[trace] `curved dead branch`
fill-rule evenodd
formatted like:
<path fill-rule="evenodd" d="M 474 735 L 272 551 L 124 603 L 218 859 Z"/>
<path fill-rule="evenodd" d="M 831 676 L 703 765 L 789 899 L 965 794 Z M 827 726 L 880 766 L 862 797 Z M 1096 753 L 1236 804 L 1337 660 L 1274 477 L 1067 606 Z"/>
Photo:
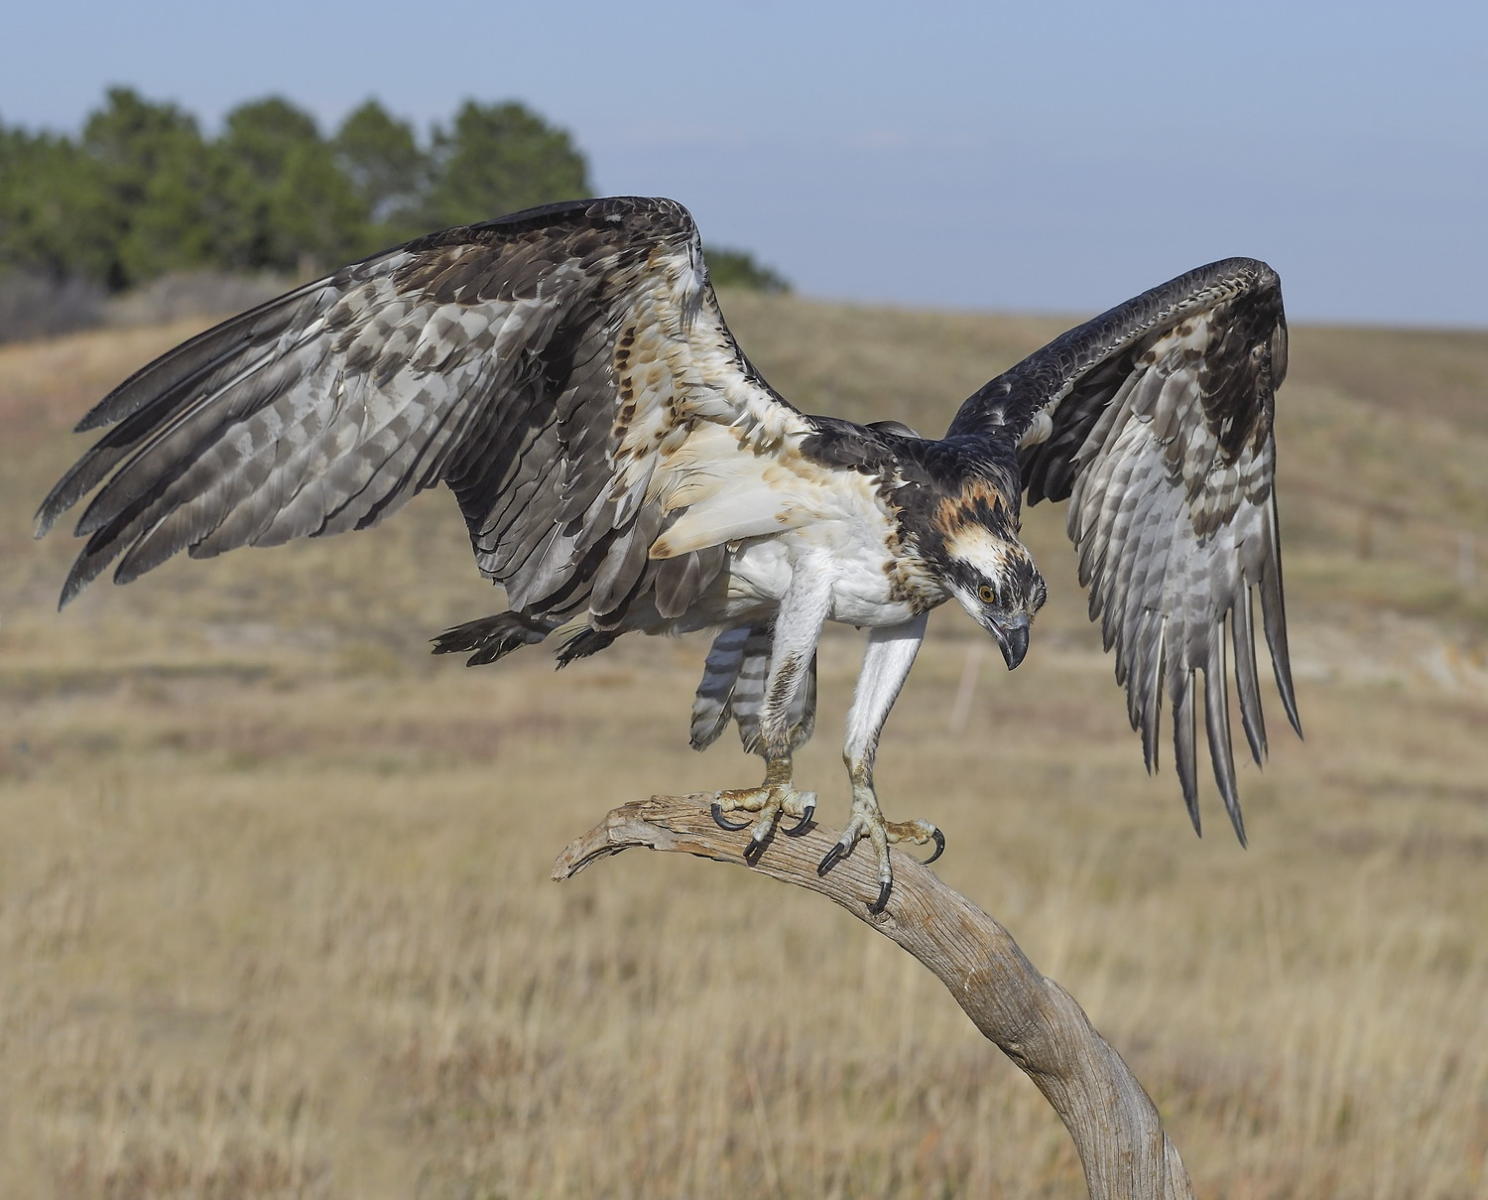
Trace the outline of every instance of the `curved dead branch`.
<path fill-rule="evenodd" d="M 1031 1078 L 1068 1128 L 1076 1146 L 1093 1200 L 1184 1200 L 1193 1194 L 1181 1157 L 1164 1132 L 1155 1106 L 1119 1055 L 1100 1036 L 1073 997 L 1034 967 L 1011 936 L 994 920 L 907 855 L 894 853 L 894 894 L 882 915 L 869 915 L 863 898 L 877 893 L 876 868 L 871 855 L 860 854 L 843 862 L 826 879 L 817 876 L 816 865 L 837 835 L 819 828 L 800 838 L 776 838 L 752 870 L 824 895 L 913 955 L 940 979 L 980 1030 Z M 566 846 L 556 861 L 552 877 L 566 880 L 599 858 L 633 847 L 682 852 L 741 865 L 745 834 L 723 832 L 713 822 L 708 810 L 713 794 L 656 797 L 614 808 L 598 826 Z"/>

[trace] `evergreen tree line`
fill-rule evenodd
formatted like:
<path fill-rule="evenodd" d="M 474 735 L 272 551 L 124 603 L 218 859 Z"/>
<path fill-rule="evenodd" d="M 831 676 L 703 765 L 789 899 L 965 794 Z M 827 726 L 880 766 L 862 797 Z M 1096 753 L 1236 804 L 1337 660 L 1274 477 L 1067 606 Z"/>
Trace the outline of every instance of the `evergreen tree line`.
<path fill-rule="evenodd" d="M 194 116 L 172 103 L 151 101 L 128 87 L 112 87 L 75 137 L 0 126 L 0 286 L 19 278 L 63 289 L 87 283 L 116 294 L 172 272 L 208 271 L 309 277 L 433 229 L 478 221 L 537 204 L 594 194 L 585 160 L 569 135 L 521 104 L 465 102 L 447 124 L 437 124 L 426 138 L 370 98 L 325 136 L 309 114 L 281 96 L 254 100 L 233 108 L 214 137 L 205 133 Z M 786 282 L 743 252 L 708 249 L 715 282 L 781 291 Z"/>

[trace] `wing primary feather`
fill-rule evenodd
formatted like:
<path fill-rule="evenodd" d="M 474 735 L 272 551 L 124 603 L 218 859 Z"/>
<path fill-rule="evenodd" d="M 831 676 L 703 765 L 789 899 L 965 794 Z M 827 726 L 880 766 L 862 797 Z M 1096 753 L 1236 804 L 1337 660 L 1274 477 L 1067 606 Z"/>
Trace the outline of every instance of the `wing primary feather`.
<path fill-rule="evenodd" d="M 265 342 L 279 335 L 291 320 L 306 313 L 301 302 L 310 299 L 309 313 L 313 315 L 324 305 L 332 287 L 341 280 L 339 275 L 314 280 L 202 332 L 133 373 L 93 407 L 76 426 L 76 432 L 86 432 L 122 420 L 161 397 L 184 390 L 255 342 Z"/>
<path fill-rule="evenodd" d="M 1147 651 L 1149 670 L 1142 697 L 1141 720 L 1144 760 L 1148 774 L 1155 772 L 1159 765 L 1159 739 L 1162 705 L 1162 678 L 1164 663 L 1166 628 L 1166 616 L 1154 612 L 1151 619 L 1155 629 L 1152 647 Z"/>
<path fill-rule="evenodd" d="M 1242 723 L 1254 761 L 1259 765 L 1264 763 L 1268 748 L 1259 688 L 1255 649 L 1251 589 L 1246 585 L 1243 595 L 1237 597 L 1231 616 L 1231 632 L 1235 657 L 1235 669 Z"/>
<path fill-rule="evenodd" d="M 135 418 L 131 418 L 112 430 L 81 457 L 54 486 L 40 505 L 35 519 L 34 536 L 40 538 L 47 534 L 60 516 L 71 508 L 109 474 L 119 462 L 133 453 L 137 447 L 134 427 Z M 153 420 L 140 422 L 148 435 L 153 425 Z"/>
<path fill-rule="evenodd" d="M 129 459 L 110 482 L 111 489 L 144 456 L 198 412 L 214 396 L 229 391 L 277 356 L 283 358 L 301 347 L 303 341 L 277 349 L 264 343 L 268 335 L 278 339 L 293 319 L 306 319 L 312 328 L 318 328 L 315 310 L 306 312 L 293 302 L 316 284 L 269 303 L 276 319 L 272 326 L 260 328 L 244 327 L 244 322 L 262 309 L 219 325 L 136 372 L 95 407 L 76 428 L 81 431 L 121 422 L 95 445 L 56 484 L 37 511 L 36 536 L 43 536 L 60 516 L 107 476 L 122 459 Z M 95 532 L 86 513 L 77 530 L 79 537 Z M 246 362 L 236 361 L 246 353 L 257 355 Z"/>
<path fill-rule="evenodd" d="M 1202 837 L 1201 819 L 1198 804 L 1195 750 L 1196 728 L 1196 716 L 1194 704 L 1195 689 L 1192 669 L 1179 666 L 1174 671 L 1172 687 L 1174 710 L 1174 739 L 1175 765 L 1180 781 L 1184 802 L 1196 833 Z"/>
<path fill-rule="evenodd" d="M 1228 708 L 1228 695 L 1226 661 L 1226 641 L 1222 627 L 1211 632 L 1206 663 L 1203 671 L 1205 684 L 1205 716 L 1206 732 L 1216 783 L 1237 836 L 1243 847 L 1247 842 L 1237 789 Z"/>
<path fill-rule="evenodd" d="M 178 404 L 172 396 L 162 397 L 158 419 L 153 408 L 141 409 L 139 415 L 156 424 L 147 425 L 142 443 L 102 487 L 77 522 L 77 536 L 87 536 L 111 526 L 116 532 L 124 527 L 126 514 L 141 497 L 159 498 L 210 453 L 234 462 L 242 457 L 233 438 L 246 432 L 244 424 L 282 395 L 296 376 L 305 377 L 316 363 L 301 363 L 297 356 L 306 348 L 310 336 L 302 335 L 273 366 L 273 374 L 266 380 L 260 377 L 268 361 L 263 355 L 235 372 L 229 381 L 200 396 Z"/>
<path fill-rule="evenodd" d="M 1271 656 L 1275 678 L 1284 709 L 1291 725 L 1299 737 L 1303 736 L 1290 667 L 1279 554 L 1276 549 L 1275 534 L 1273 529 L 1273 557 L 1262 570 L 1261 587 L 1263 626 Z"/>

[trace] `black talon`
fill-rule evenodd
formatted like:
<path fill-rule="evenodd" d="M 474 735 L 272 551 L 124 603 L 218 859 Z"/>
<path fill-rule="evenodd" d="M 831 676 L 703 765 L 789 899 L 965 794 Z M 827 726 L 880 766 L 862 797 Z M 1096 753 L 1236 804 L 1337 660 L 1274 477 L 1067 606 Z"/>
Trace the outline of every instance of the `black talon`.
<path fill-rule="evenodd" d="M 889 899 L 892 888 L 892 879 L 882 880 L 880 892 L 874 903 L 868 905 L 868 911 L 870 915 L 877 915 L 883 912 Z"/>
<path fill-rule="evenodd" d="M 765 848 L 766 842 L 760 839 L 752 838 L 745 848 L 743 854 L 745 861 L 752 866 L 756 865 Z"/>
<path fill-rule="evenodd" d="M 936 845 L 934 852 L 927 859 L 923 860 L 923 865 L 928 865 L 933 863 L 941 856 L 945 849 L 946 843 L 943 833 L 938 828 L 933 828 L 932 835 Z"/>
<path fill-rule="evenodd" d="M 711 815 L 716 824 L 722 829 L 728 831 L 739 831 L 747 828 L 753 823 L 747 820 L 738 824 L 731 823 L 724 818 L 720 803 L 715 801 L 711 807 Z"/>
<path fill-rule="evenodd" d="M 848 847 L 839 842 L 833 845 L 824 856 L 817 868 L 817 872 L 820 877 L 824 877 L 848 854 Z"/>
<path fill-rule="evenodd" d="M 800 837 L 807 833 L 813 825 L 813 819 L 815 807 L 814 803 L 806 808 L 800 820 L 795 826 L 788 828 L 781 828 L 780 832 L 785 836 L 794 837 Z"/>

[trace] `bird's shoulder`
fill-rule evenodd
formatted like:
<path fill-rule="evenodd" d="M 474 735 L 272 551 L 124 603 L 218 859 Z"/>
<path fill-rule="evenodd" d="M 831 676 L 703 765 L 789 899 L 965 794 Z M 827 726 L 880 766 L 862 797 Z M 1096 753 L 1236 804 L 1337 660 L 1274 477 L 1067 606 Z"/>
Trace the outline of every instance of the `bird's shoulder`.
<path fill-rule="evenodd" d="M 1021 502 L 1016 446 L 985 438 L 923 438 L 901 422 L 876 422 L 865 425 L 838 418 L 812 416 L 813 431 L 800 444 L 801 458 L 819 468 L 858 476 L 873 492 L 881 508 L 892 514 L 902 528 L 922 542 L 939 541 L 969 521 L 1016 528 Z"/>

